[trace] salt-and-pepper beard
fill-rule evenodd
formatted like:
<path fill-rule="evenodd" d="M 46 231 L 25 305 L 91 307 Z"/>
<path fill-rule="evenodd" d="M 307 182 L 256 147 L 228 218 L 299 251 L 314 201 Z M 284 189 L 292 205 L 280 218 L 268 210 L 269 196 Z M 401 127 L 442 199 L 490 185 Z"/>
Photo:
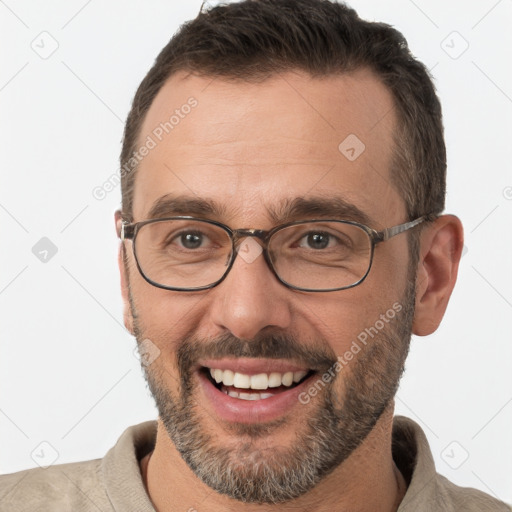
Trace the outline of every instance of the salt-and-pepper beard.
<path fill-rule="evenodd" d="M 296 441 L 290 446 L 276 446 L 272 444 L 272 432 L 280 428 L 287 428 L 286 418 L 263 424 L 233 424 L 225 428 L 239 440 L 233 448 L 218 446 L 197 414 L 198 405 L 194 397 L 198 385 L 190 371 L 200 358 L 241 357 L 293 359 L 304 363 L 305 367 L 332 368 L 336 361 L 336 354 L 325 347 L 329 347 L 327 340 L 319 339 L 307 344 L 283 333 L 264 334 L 248 343 L 228 334 L 212 340 L 200 340 L 193 336 L 182 339 L 177 346 L 176 361 L 179 372 L 179 396 L 174 396 L 165 381 L 166 372 L 155 362 L 149 366 L 143 366 L 145 377 L 168 435 L 185 461 L 199 479 L 217 492 L 243 502 L 265 504 L 281 503 L 298 497 L 308 492 L 322 479 L 349 457 L 371 431 L 396 394 L 410 344 L 415 294 L 414 280 L 408 279 L 409 284 L 400 302 L 402 309 L 382 330 L 361 349 L 347 367 L 343 368 L 317 395 L 317 403 L 309 403 L 312 414 L 307 423 L 296 432 Z M 130 290 L 130 300 L 134 322 L 134 330 L 139 346 L 145 335 L 138 317 Z M 341 396 L 334 391 L 338 379 L 344 379 Z M 269 447 L 263 450 L 256 441 L 267 438 Z M 158 346 L 159 340 L 151 339 Z"/>

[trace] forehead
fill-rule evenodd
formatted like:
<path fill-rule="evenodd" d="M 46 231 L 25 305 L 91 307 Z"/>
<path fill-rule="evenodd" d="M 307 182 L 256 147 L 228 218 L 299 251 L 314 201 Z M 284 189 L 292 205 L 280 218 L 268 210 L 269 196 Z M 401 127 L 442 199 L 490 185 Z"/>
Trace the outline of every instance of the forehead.
<path fill-rule="evenodd" d="M 151 148 L 140 162 L 135 181 L 133 213 L 136 220 L 146 218 L 161 198 L 176 196 L 208 201 L 216 207 L 206 215 L 225 221 L 269 223 L 276 223 L 281 210 L 294 201 L 312 198 L 341 201 L 358 209 L 369 219 L 385 225 L 387 218 L 402 218 L 406 209 L 390 178 L 393 144 L 393 132 L 396 121 L 391 94 L 370 71 L 360 70 L 354 73 L 317 78 L 298 72 L 286 72 L 257 83 L 177 73 L 166 82 L 154 100 L 143 123 L 138 144 Z"/>

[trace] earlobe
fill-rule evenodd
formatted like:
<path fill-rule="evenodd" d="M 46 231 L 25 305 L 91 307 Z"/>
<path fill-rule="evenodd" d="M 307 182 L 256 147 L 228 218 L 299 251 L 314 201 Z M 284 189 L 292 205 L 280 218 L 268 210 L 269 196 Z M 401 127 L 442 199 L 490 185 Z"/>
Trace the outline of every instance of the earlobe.
<path fill-rule="evenodd" d="M 120 242 L 118 254 L 118 263 L 120 274 L 121 291 L 123 303 L 123 318 L 126 329 L 134 336 L 133 322 L 133 318 L 129 296 L 129 279 L 127 274 L 128 270 L 126 267 L 123 256 L 125 248 L 123 241 Z M 116 231 L 119 238 L 120 235 L 122 217 L 119 209 L 115 214 Z"/>
<path fill-rule="evenodd" d="M 422 232 L 421 236 L 416 285 L 416 295 L 415 314 L 413 324 L 413 333 L 422 336 L 433 333 L 438 327 L 443 317 L 457 278 L 458 267 L 462 252 L 463 244 L 463 229 L 460 220 L 452 215 L 442 215 Z"/>

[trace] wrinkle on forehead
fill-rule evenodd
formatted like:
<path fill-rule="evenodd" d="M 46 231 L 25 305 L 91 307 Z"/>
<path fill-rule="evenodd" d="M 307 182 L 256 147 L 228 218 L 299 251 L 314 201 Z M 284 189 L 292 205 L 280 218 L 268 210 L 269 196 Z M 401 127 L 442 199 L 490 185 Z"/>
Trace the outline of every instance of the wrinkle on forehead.
<path fill-rule="evenodd" d="M 135 198 L 139 213 L 147 212 L 154 201 L 166 193 L 189 193 L 227 203 L 231 209 L 254 209 L 265 203 L 274 203 L 277 196 L 293 199 L 299 197 L 335 195 L 344 197 L 376 219 L 403 209 L 402 200 L 391 182 L 390 173 L 395 117 L 391 94 L 368 70 L 360 70 L 355 73 L 318 78 L 295 72 L 283 73 L 258 84 L 243 82 L 228 82 L 218 78 L 176 75 L 170 78 L 154 100 L 141 131 L 141 140 L 192 96 L 199 103 L 150 153 L 141 163 L 137 178 Z M 339 145 L 348 135 L 356 135 L 365 145 L 364 152 L 355 161 L 350 161 L 340 152 Z"/>

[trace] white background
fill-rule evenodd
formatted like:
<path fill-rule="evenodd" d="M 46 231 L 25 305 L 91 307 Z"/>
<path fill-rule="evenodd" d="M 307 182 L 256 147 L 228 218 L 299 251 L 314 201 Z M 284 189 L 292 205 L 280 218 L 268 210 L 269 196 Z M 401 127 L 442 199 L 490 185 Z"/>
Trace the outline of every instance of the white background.
<path fill-rule="evenodd" d="M 0 3 L 2 61 L 0 66 L 1 148 L 0 223 L 1 227 L 0 276 L 1 345 L 0 370 L 0 474 L 36 466 L 31 454 L 45 440 L 46 457 L 58 456 L 57 463 L 102 457 L 128 425 L 157 417 L 134 354 L 135 340 L 124 330 L 116 260 L 117 243 L 112 215 L 121 202 L 119 186 L 100 201 L 91 194 L 117 170 L 123 124 L 136 88 L 158 53 L 181 23 L 197 15 L 201 1 L 89 1 L 45 2 L 8 0 Z M 430 440 L 438 471 L 460 485 L 475 487 L 512 502 L 512 334 L 512 197 L 511 148 L 512 78 L 510 68 L 512 41 L 512 1 L 355 0 L 350 4 L 366 19 L 389 22 L 404 33 L 414 54 L 431 69 L 443 104 L 449 163 L 447 211 L 459 215 L 466 229 L 466 252 L 461 263 L 459 281 L 440 330 L 426 338 L 415 338 L 397 400 L 397 412 L 419 421 Z M 59 251 L 44 264 L 31 251 L 42 237 L 48 237 Z M 30 46 L 47 51 L 58 42 L 57 50 L 44 60 Z"/>

